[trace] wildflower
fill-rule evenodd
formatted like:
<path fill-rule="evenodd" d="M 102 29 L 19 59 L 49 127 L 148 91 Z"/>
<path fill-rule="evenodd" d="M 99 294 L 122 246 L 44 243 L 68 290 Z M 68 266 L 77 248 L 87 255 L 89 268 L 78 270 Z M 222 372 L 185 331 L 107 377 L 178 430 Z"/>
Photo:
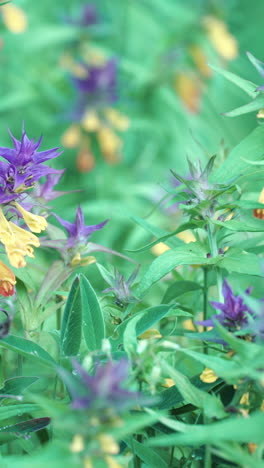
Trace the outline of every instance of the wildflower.
<path fill-rule="evenodd" d="M 88 238 L 90 237 L 92 233 L 103 228 L 108 221 L 107 219 L 101 223 L 94 225 L 90 225 L 86 226 L 84 223 L 84 216 L 81 207 L 79 206 L 76 212 L 75 222 L 71 223 L 63 219 L 56 215 L 56 217 L 60 223 L 68 232 L 69 236 L 67 242 L 67 248 L 72 248 L 87 243 Z"/>
<path fill-rule="evenodd" d="M 207 16 L 209 17 L 204 18 L 204 25 L 207 31 L 209 38 L 217 52 L 226 60 L 231 60 L 236 58 L 238 54 L 238 45 L 237 41 L 233 35 L 228 31 L 227 26 L 224 22 L 212 16 Z"/>
<path fill-rule="evenodd" d="M 197 324 L 205 326 L 210 326 L 214 327 L 214 321 L 216 320 L 231 331 L 239 330 L 248 323 L 248 316 L 253 314 L 249 307 L 245 304 L 241 296 L 235 296 L 231 288 L 225 279 L 222 288 L 222 292 L 224 299 L 224 303 L 214 302 L 216 301 L 211 301 L 211 305 L 216 309 L 221 310 L 221 313 L 213 315 L 210 319 L 205 320 L 196 322 Z M 246 294 L 250 294 L 252 288 L 248 288 L 245 292 Z"/>
<path fill-rule="evenodd" d="M 4 24 L 8 28 L 10 32 L 17 34 L 23 33 L 27 28 L 27 18 L 23 10 L 17 6 L 14 5 L 10 3 L 3 5 L 1 5 L 1 9 L 0 11 L 2 15 Z"/>
<path fill-rule="evenodd" d="M 59 171 L 55 173 L 49 174 L 46 176 L 46 180 L 44 184 L 35 183 L 37 184 L 35 184 L 33 193 L 31 195 L 40 203 L 44 203 L 55 199 L 69 192 L 61 191 L 54 191 L 53 189 L 56 184 L 58 184 L 59 181 L 65 171 L 64 169 Z"/>
<path fill-rule="evenodd" d="M 131 291 L 131 287 L 137 276 L 139 270 L 139 266 L 133 271 L 127 280 L 125 280 L 124 276 L 119 273 L 117 269 L 115 269 L 113 274 L 110 273 L 101 266 L 97 265 L 102 275 L 105 280 L 111 287 L 104 290 L 103 293 L 113 293 L 115 298 L 115 302 L 117 306 L 123 307 L 129 303 L 136 302 L 140 300 L 134 296 Z"/>
<path fill-rule="evenodd" d="M 264 208 L 258 208 L 254 210 L 253 213 L 255 217 L 260 219 L 264 219 Z M 263 203 L 264 205 L 264 188 L 263 188 L 260 194 L 258 201 L 259 203 Z M 263 72 L 263 77 L 264 75 L 264 70 Z M 263 88 L 264 90 L 264 87 Z"/>
<path fill-rule="evenodd" d="M 74 19 L 75 18 L 66 18 L 66 20 L 70 23 L 74 25 L 83 27 L 90 26 L 94 25 L 98 23 L 98 16 L 97 12 L 96 7 L 94 4 L 90 3 L 85 3 L 82 7 L 78 18 Z"/>
<path fill-rule="evenodd" d="M 14 205 L 21 214 L 25 222 L 32 232 L 40 233 L 42 231 L 46 229 L 48 224 L 46 220 L 43 216 L 36 215 L 24 209 L 22 206 L 15 202 Z"/>
<path fill-rule="evenodd" d="M 53 158 L 57 157 L 60 153 L 57 148 L 39 152 L 37 151 L 40 146 L 42 141 L 42 136 L 38 141 L 30 140 L 27 136 L 25 131 L 23 129 L 21 141 L 18 140 L 10 133 L 14 148 L 0 147 L 0 156 L 5 159 L 8 163 L 2 161 L 0 167 L 0 180 L 2 180 L 2 188 L 4 185 L 5 193 L 12 194 L 19 193 L 34 186 L 35 181 L 39 180 L 42 176 L 46 176 L 51 173 L 58 173 L 58 171 L 42 164 L 44 162 Z"/>
<path fill-rule="evenodd" d="M 116 89 L 117 85 L 117 63 L 115 59 L 111 59 L 101 66 L 91 66 L 84 64 L 82 65 L 87 74 L 83 77 L 73 77 L 73 83 L 80 94 L 79 107 L 79 112 L 83 113 L 87 105 L 92 109 L 99 107 L 104 106 L 108 103 L 113 104 L 117 99 Z"/>
<path fill-rule="evenodd" d="M 199 81 L 195 75 L 184 73 L 179 73 L 176 77 L 175 84 L 175 88 L 179 97 L 187 109 L 191 112 L 196 113 L 199 111 L 201 91 L 201 85 Z"/>
<path fill-rule="evenodd" d="M 4 262 L 0 261 L 0 294 L 6 297 L 13 295 L 15 293 L 14 286 L 16 283 L 16 279 L 14 274 Z"/>
<path fill-rule="evenodd" d="M 116 110 L 111 107 L 118 100 L 117 87 L 117 63 L 116 59 L 102 60 L 101 56 L 99 60 L 94 60 L 94 57 L 88 57 L 87 62 L 82 62 L 78 64 L 74 63 L 70 60 L 67 60 L 67 68 L 69 68 L 72 74 L 72 81 L 78 93 L 76 104 L 73 111 L 70 115 L 71 118 L 78 121 L 79 125 L 75 123 L 70 126 L 62 136 L 63 143 L 66 147 L 73 148 L 79 147 L 77 162 L 78 171 L 87 172 L 93 168 L 95 163 L 94 156 L 91 150 L 90 141 L 84 131 L 95 135 L 102 153 L 107 162 L 114 163 L 119 160 L 121 153 L 122 141 L 114 130 L 123 131 L 127 130 L 129 123 L 128 119 Z"/>
<path fill-rule="evenodd" d="M 2 210 L 0 208 L 0 241 L 4 244 L 7 255 L 11 265 L 17 268 L 23 267 L 26 265 L 25 256 L 34 257 L 33 250 L 32 246 L 39 247 L 40 243 L 38 238 L 30 232 L 20 227 L 12 222 L 7 220 L 4 215 Z"/>
<path fill-rule="evenodd" d="M 218 378 L 218 377 L 214 372 L 213 370 L 209 368 L 205 368 L 201 375 L 200 376 L 200 380 L 206 383 L 214 383 Z"/>
<path fill-rule="evenodd" d="M 123 383 L 128 377 L 129 364 L 127 360 L 123 359 L 117 362 L 110 361 L 103 365 L 97 365 L 93 376 L 88 373 L 76 360 L 73 364 L 77 377 L 74 383 L 65 371 L 61 369 L 60 373 L 65 382 L 72 397 L 72 407 L 79 410 L 87 409 L 102 410 L 112 408 L 119 412 L 127 409 L 138 402 L 139 394 L 135 392 L 129 391 L 123 388 Z"/>

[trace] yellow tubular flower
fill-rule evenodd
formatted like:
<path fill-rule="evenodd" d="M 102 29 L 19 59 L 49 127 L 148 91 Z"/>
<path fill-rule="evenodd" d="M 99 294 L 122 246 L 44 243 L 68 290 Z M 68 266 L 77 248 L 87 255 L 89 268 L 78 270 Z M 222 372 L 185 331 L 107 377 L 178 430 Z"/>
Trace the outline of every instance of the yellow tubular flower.
<path fill-rule="evenodd" d="M 7 267 L 9 266 L 5 265 L 1 260 L 0 263 L 0 294 L 7 297 L 14 294 L 14 286 L 16 283 L 16 279 L 14 274 L 12 270 Z"/>
<path fill-rule="evenodd" d="M 92 110 L 93 111 L 87 111 L 84 115 L 81 122 L 82 126 L 86 131 L 91 132 L 95 132 L 99 130 L 101 126 L 101 123 L 96 111 Z"/>
<path fill-rule="evenodd" d="M 1 209 L 0 210 L 0 240 L 4 245 L 11 265 L 17 268 L 23 267 L 27 264 L 24 258 L 27 254 L 27 256 L 34 257 L 33 250 L 32 246 L 39 247 L 40 243 L 38 238 L 30 232 L 23 229 L 12 222 L 8 222 L 5 217 Z"/>
<path fill-rule="evenodd" d="M 65 131 L 61 138 L 63 146 L 67 148 L 77 148 L 81 141 L 81 134 L 79 126 L 75 124 L 73 124 Z"/>
<path fill-rule="evenodd" d="M 218 378 L 218 377 L 214 372 L 213 370 L 209 368 L 205 368 L 201 375 L 200 376 L 200 380 L 201 380 L 206 383 L 214 383 Z"/>
<path fill-rule="evenodd" d="M 109 128 L 105 126 L 100 128 L 97 135 L 98 135 L 98 139 L 101 150 L 104 156 L 107 161 L 108 162 L 113 164 L 118 162 L 120 158 L 120 152 L 122 145 L 122 140 Z"/>
<path fill-rule="evenodd" d="M 10 32 L 17 34 L 22 33 L 27 29 L 27 18 L 25 14 L 22 9 L 10 3 L 1 6 L 1 11 L 3 19 L 4 25 L 8 28 Z"/>
<path fill-rule="evenodd" d="M 210 16 L 205 18 L 204 19 L 204 24 L 211 42 L 216 50 L 223 58 L 227 60 L 231 60 L 236 58 L 238 54 L 238 45 L 237 41 L 233 35 L 228 31 L 227 26 L 224 22 L 214 17 Z"/>
<path fill-rule="evenodd" d="M 24 220 L 27 225 L 31 230 L 33 232 L 39 233 L 47 228 L 48 224 L 45 218 L 41 216 L 33 214 L 24 209 L 22 206 L 15 202 L 14 201 L 14 205 L 20 213 L 21 213 Z"/>

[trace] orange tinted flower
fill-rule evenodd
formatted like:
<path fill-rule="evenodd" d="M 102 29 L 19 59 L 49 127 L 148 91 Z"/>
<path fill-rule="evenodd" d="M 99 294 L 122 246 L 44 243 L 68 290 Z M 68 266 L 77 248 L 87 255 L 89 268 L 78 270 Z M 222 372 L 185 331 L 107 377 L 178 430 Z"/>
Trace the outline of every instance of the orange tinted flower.
<path fill-rule="evenodd" d="M 14 274 L 12 270 L 6 265 L 1 261 L 0 262 L 0 294 L 6 297 L 13 295 L 15 291 L 14 288 L 15 283 L 16 285 L 16 279 Z"/>
<path fill-rule="evenodd" d="M 264 219 L 264 208 L 258 208 L 254 210 L 253 211 L 254 217 L 261 219 Z M 259 203 L 263 203 L 264 205 L 264 188 L 263 188 L 260 194 L 259 199 L 258 198 Z"/>
<path fill-rule="evenodd" d="M 175 88 L 178 95 L 181 100 L 185 106 L 190 112 L 197 113 L 199 110 L 201 90 L 201 87 L 197 77 L 191 75 L 186 73 L 179 73 L 176 78 L 175 83 Z"/>

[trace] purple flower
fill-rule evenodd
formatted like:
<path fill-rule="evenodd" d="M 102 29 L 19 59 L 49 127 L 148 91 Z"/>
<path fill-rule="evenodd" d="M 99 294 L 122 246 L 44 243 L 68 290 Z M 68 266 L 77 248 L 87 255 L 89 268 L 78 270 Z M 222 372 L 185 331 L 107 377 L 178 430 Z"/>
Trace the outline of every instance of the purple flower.
<path fill-rule="evenodd" d="M 42 164 L 44 162 L 59 156 L 58 148 L 54 148 L 46 151 L 37 151 L 40 146 L 42 141 L 42 136 L 36 143 L 34 139 L 29 140 L 23 128 L 21 141 L 17 140 L 9 131 L 14 147 L 15 148 L 0 147 L 0 156 L 9 162 L 1 161 L 0 166 L 0 171 L 1 195 L 5 194 L 10 197 L 16 198 L 15 193 L 21 192 L 33 186 L 35 181 L 39 180 L 43 176 L 53 173 L 58 173 L 58 171 Z"/>
<path fill-rule="evenodd" d="M 66 245 L 67 248 L 72 248 L 79 245 L 86 245 L 88 240 L 92 233 L 103 228 L 108 221 L 107 219 L 101 223 L 94 225 L 90 225 L 86 226 L 84 223 L 84 216 L 81 207 L 79 206 L 76 212 L 75 222 L 71 223 L 63 219 L 56 215 L 55 215 L 58 220 L 63 227 L 68 231 L 69 235 Z"/>
<path fill-rule="evenodd" d="M 114 103 L 117 99 L 116 89 L 117 87 L 117 63 L 115 59 L 112 59 L 107 61 L 104 65 L 98 66 L 90 66 L 83 63 L 83 67 L 87 72 L 86 76 L 82 78 L 77 77 L 73 77 L 73 82 L 79 93 L 79 99 L 74 114 L 78 118 L 82 117 L 87 107 L 92 108 L 99 108 Z"/>
<path fill-rule="evenodd" d="M 214 321 L 216 320 L 222 325 L 231 331 L 239 330 L 245 326 L 248 322 L 248 317 L 253 315 L 252 311 L 244 302 L 242 296 L 235 296 L 231 288 L 225 279 L 222 288 L 222 292 L 224 299 L 224 303 L 217 302 L 213 301 L 210 302 L 212 306 L 216 309 L 221 311 L 221 313 L 213 315 L 209 320 L 200 321 L 194 322 L 199 325 L 208 326 L 214 327 Z M 250 294 L 252 288 L 248 288 L 245 292 L 246 294 Z"/>
<path fill-rule="evenodd" d="M 87 3 L 82 6 L 82 9 L 79 17 L 77 20 L 73 20 L 72 23 L 78 26 L 84 26 L 82 27 L 94 25 L 98 23 L 98 17 L 97 10 L 95 5 L 91 3 Z"/>
<path fill-rule="evenodd" d="M 61 191 L 54 191 L 53 189 L 55 185 L 57 185 L 65 171 L 64 169 L 59 171 L 55 174 L 48 174 L 46 178 L 45 184 L 41 184 L 37 183 L 34 188 L 34 190 L 32 194 L 32 196 L 40 201 L 48 202 L 68 193 L 69 192 Z"/>
<path fill-rule="evenodd" d="M 59 372 L 67 387 L 72 397 L 72 407 L 76 409 L 90 409 L 103 410 L 109 408 L 115 409 L 117 411 L 121 411 L 133 406 L 138 401 L 140 394 L 136 392 L 129 391 L 123 388 L 124 381 L 128 379 L 129 363 L 125 358 L 117 362 L 110 361 L 103 365 L 99 364 L 96 366 L 94 375 L 90 375 L 77 361 L 73 362 L 76 377 L 74 381 L 64 369 L 60 369 Z"/>

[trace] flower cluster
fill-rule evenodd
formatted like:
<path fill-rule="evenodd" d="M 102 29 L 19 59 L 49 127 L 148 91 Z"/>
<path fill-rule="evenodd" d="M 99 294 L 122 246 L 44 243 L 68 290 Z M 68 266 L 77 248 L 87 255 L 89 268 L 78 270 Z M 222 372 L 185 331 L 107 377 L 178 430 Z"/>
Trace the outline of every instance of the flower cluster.
<path fill-rule="evenodd" d="M 118 74 L 116 58 L 107 59 L 98 51 L 88 44 L 82 42 L 82 35 L 77 45 L 78 55 L 78 60 L 71 54 L 66 54 L 62 57 L 61 64 L 70 74 L 76 98 L 73 112 L 67 114 L 72 123 L 62 136 L 62 143 L 67 148 L 77 149 L 77 167 L 80 172 L 90 171 L 95 166 L 94 147 L 99 146 L 101 153 L 106 161 L 111 164 L 117 163 L 121 157 L 122 141 L 118 133 L 127 130 L 129 123 L 128 118 L 120 113 L 115 107 L 119 98 L 117 78 Z M 82 28 L 100 24 L 99 14 L 95 5 L 90 3 L 84 4 L 78 18 L 67 21 Z"/>
<path fill-rule="evenodd" d="M 107 221 L 91 226 L 85 226 L 81 206 L 77 210 L 75 223 L 71 223 L 55 215 L 60 223 L 66 230 L 68 234 L 68 239 L 64 238 L 58 241 L 50 240 L 46 237 L 42 241 L 35 235 L 45 231 L 49 234 L 52 230 L 52 225 L 48 226 L 47 218 L 50 213 L 50 208 L 46 205 L 50 201 L 68 192 L 54 191 L 54 186 L 58 183 L 65 170 L 55 170 L 44 163 L 60 155 L 59 147 L 44 151 L 39 151 L 42 140 L 42 136 L 38 141 L 29 139 L 23 128 L 22 139 L 18 140 L 10 133 L 14 148 L 0 147 L 0 155 L 2 159 L 0 163 L 0 241 L 10 263 L 15 268 L 26 267 L 26 257 L 34 258 L 34 249 L 41 245 L 55 248 L 60 251 L 67 265 L 74 267 L 81 265 L 86 265 L 94 261 L 94 257 L 81 257 L 88 252 L 87 244 L 91 234 L 104 226 Z M 0 295 L 9 296 L 14 294 L 16 281 L 14 273 L 4 262 L 0 260 Z M 100 246 L 94 243 L 90 250 L 100 250 Z M 45 178 L 44 184 L 39 182 L 41 178 Z"/>
<path fill-rule="evenodd" d="M 215 301 L 211 301 L 211 305 L 216 309 L 221 311 L 221 313 L 215 314 L 209 319 L 202 321 L 195 322 L 198 324 L 205 326 L 214 326 L 216 321 L 231 331 L 239 330 L 248 324 L 248 317 L 253 315 L 253 311 L 246 305 L 243 299 L 240 295 L 235 296 L 229 284 L 224 279 L 222 290 L 223 297 L 224 299 L 224 303 L 217 302 Z M 245 292 L 248 296 L 253 288 L 248 288 Z"/>
<path fill-rule="evenodd" d="M 59 172 L 43 164 L 45 162 L 58 156 L 60 153 L 57 148 L 44 151 L 38 151 L 42 141 L 42 137 L 37 141 L 29 139 L 24 129 L 23 130 L 21 140 L 18 140 L 10 133 L 13 144 L 13 148 L 5 147 L 0 147 L 0 155 L 2 159 L 0 163 L 0 240 L 10 263 L 13 267 L 20 268 L 26 265 L 26 256 L 34 257 L 34 252 L 33 247 L 39 247 L 40 243 L 38 237 L 33 233 L 39 233 L 47 228 L 47 222 L 45 217 L 33 213 L 34 201 L 30 197 L 29 191 L 41 177 L 55 174 Z M 6 296 L 14 294 L 15 277 L 12 271 L 2 261 L 0 265 L 1 275 L 1 281 L 0 288 L 1 294 Z"/>
<path fill-rule="evenodd" d="M 113 59 L 97 64 L 92 64 L 82 63 L 77 66 L 72 67 L 72 81 L 77 93 L 77 100 L 74 111 L 71 117 L 76 123 L 70 126 L 63 136 L 62 141 L 64 146 L 71 148 L 79 148 L 77 163 L 78 169 L 82 172 L 90 170 L 94 163 L 94 160 L 91 149 L 93 136 L 95 136 L 99 144 L 102 153 L 105 159 L 110 163 L 114 163 L 118 161 L 121 152 L 122 142 L 119 136 L 115 133 L 115 129 L 122 132 L 128 128 L 128 119 L 117 111 L 113 106 L 117 101 L 118 97 L 117 92 L 117 62 Z"/>

